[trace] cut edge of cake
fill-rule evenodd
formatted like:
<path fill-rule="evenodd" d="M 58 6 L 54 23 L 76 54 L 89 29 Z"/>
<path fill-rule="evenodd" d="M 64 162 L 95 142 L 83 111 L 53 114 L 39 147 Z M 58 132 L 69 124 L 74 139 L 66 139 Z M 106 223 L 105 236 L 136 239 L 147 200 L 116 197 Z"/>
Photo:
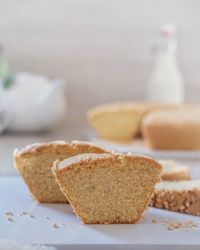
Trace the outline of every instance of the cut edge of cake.
<path fill-rule="evenodd" d="M 85 224 L 113 224 L 117 223 L 124 224 L 132 224 L 137 222 L 143 219 L 143 215 L 148 206 L 149 202 L 154 191 L 154 187 L 157 182 L 160 181 L 160 178 L 162 170 L 162 166 L 156 161 L 148 157 L 140 156 L 128 153 L 129 154 L 112 153 L 114 154 L 98 154 L 92 153 L 88 154 L 84 154 L 75 156 L 67 159 L 63 161 L 55 161 L 52 170 L 58 184 L 73 208 L 75 213 L 80 220 Z M 62 175 L 68 172 L 72 171 L 76 168 L 75 172 L 87 167 L 83 165 L 89 162 L 94 163 L 104 162 L 107 158 L 111 163 L 116 157 L 122 160 L 126 157 L 126 160 L 132 162 L 134 158 L 134 160 L 138 160 L 150 164 L 154 166 L 157 172 L 152 188 L 151 193 L 148 198 L 144 203 L 145 203 L 140 212 L 140 214 L 138 217 L 131 220 L 123 221 L 116 221 L 118 220 L 108 221 L 92 220 L 88 222 L 88 219 L 81 216 L 81 211 L 77 208 L 77 204 L 73 201 L 72 195 L 69 190 L 66 190 L 65 184 L 62 179 Z"/>

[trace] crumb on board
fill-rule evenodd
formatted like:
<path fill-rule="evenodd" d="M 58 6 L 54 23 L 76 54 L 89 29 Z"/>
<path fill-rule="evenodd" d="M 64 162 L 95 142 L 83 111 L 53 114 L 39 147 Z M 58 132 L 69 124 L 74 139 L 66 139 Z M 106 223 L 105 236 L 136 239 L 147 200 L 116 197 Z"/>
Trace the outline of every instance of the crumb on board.
<path fill-rule="evenodd" d="M 29 212 L 28 212 L 22 211 L 24 212 L 20 212 L 19 215 L 19 216 L 28 215 L 29 215 Z"/>
<path fill-rule="evenodd" d="M 58 222 L 60 223 L 53 223 L 52 226 L 54 229 L 61 229 L 59 228 L 64 227 L 67 225 L 64 223 Z"/>
<path fill-rule="evenodd" d="M 50 217 L 47 216 L 46 219 L 49 220 L 50 220 Z"/>
<path fill-rule="evenodd" d="M 155 218 L 153 218 L 152 221 L 153 224 L 157 223 L 157 219 Z"/>
<path fill-rule="evenodd" d="M 12 217 L 13 216 L 8 216 L 7 219 L 8 222 L 13 222 L 14 221 Z"/>
<path fill-rule="evenodd" d="M 57 223 L 53 223 L 52 226 L 54 229 L 59 229 L 60 228 L 58 224 Z"/>
<path fill-rule="evenodd" d="M 30 215 L 31 213 L 32 212 L 27 212 L 23 211 L 22 214 L 23 215 Z"/>
<path fill-rule="evenodd" d="M 13 222 L 14 220 L 13 221 L 14 214 L 11 212 L 9 211 L 5 213 L 6 219 L 8 222 Z"/>
<path fill-rule="evenodd" d="M 166 219 L 152 218 L 152 222 L 153 224 L 158 223 L 159 223 L 163 224 L 166 228 L 167 230 L 171 231 L 175 230 L 184 229 L 188 232 L 197 227 L 198 227 L 198 224 L 194 223 L 192 220 L 184 221 L 177 221 Z"/>
<path fill-rule="evenodd" d="M 197 227 L 197 223 L 196 225 L 193 221 L 189 220 L 190 221 L 176 222 L 171 222 L 167 224 L 167 229 L 170 230 L 182 229 L 186 229 L 186 231 L 189 231 Z"/>
<path fill-rule="evenodd" d="M 34 213 L 24 211 L 22 212 L 21 213 L 20 211 L 19 216 L 29 216 L 30 218 L 34 218 L 36 217 L 32 214 Z"/>
<path fill-rule="evenodd" d="M 14 216 L 14 214 L 10 211 L 9 211 L 4 214 L 7 216 Z"/>

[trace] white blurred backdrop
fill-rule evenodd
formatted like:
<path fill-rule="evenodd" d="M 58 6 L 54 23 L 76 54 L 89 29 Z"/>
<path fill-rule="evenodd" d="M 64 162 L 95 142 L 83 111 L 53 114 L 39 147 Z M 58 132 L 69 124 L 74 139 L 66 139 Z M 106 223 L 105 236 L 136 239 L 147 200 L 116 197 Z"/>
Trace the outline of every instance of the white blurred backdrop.
<path fill-rule="evenodd" d="M 150 48 L 156 37 L 156 33 L 162 23 L 171 22 L 178 26 L 178 38 L 179 50 L 178 57 L 186 85 L 186 101 L 198 102 L 200 90 L 200 55 L 199 51 L 200 45 L 200 1 L 196 0 L 189 1 L 173 0 L 164 1 L 156 0 L 65 0 L 0 0 L 0 42 L 3 46 L 5 55 L 10 62 L 12 71 L 26 70 L 51 76 L 63 77 L 67 83 L 66 89 L 68 102 L 68 126 L 81 127 L 86 127 L 85 111 L 93 105 L 106 102 L 130 99 L 139 99 L 144 97 L 144 92 L 151 68 L 152 60 L 150 52 Z"/>

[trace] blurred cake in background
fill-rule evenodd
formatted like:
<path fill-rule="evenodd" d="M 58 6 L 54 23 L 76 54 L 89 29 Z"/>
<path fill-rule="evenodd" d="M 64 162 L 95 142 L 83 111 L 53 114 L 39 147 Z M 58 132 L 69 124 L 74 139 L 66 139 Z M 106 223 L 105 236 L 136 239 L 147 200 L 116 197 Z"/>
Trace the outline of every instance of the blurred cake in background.
<path fill-rule="evenodd" d="M 159 150 L 196 150 L 200 149 L 200 105 L 184 104 L 165 104 L 142 102 L 135 103 L 128 102 L 130 103 L 121 103 L 98 106 L 90 110 L 87 115 L 90 124 L 101 138 L 118 142 L 129 142 L 136 138 L 140 135 L 143 140 L 145 145 L 149 148 Z"/>
<path fill-rule="evenodd" d="M 151 111 L 156 110 L 162 108 L 172 107 L 175 105 L 162 104 L 158 103 L 138 102 L 126 102 L 122 103 L 116 103 L 97 106 L 92 109 L 88 111 L 87 115 L 89 122 L 101 138 L 108 139 L 118 141 L 130 141 L 141 134 L 141 123 L 144 116 Z"/>
<path fill-rule="evenodd" d="M 200 106 L 188 106 L 183 107 L 165 110 L 161 110 L 150 113 L 143 119 L 142 126 L 142 132 L 146 145 L 151 148 L 156 149 L 181 150 L 196 150 L 200 149 Z"/>

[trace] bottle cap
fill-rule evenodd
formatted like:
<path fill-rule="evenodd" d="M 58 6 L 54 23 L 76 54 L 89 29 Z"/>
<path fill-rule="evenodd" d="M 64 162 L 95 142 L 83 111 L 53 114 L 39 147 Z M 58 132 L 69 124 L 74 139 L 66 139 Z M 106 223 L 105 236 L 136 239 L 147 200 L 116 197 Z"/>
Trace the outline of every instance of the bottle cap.
<path fill-rule="evenodd" d="M 176 33 L 176 26 L 173 24 L 167 23 L 169 24 L 165 24 L 161 27 L 160 32 L 160 34 L 164 37 L 169 37 L 167 38 L 174 36 Z"/>

